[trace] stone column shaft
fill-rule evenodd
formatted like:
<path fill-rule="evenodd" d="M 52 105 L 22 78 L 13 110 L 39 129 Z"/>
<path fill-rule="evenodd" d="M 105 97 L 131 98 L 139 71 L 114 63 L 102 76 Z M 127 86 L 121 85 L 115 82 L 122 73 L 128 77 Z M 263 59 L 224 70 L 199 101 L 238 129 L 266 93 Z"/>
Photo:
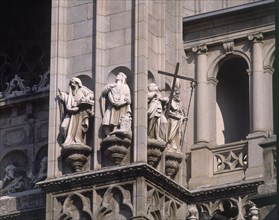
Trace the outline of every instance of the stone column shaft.
<path fill-rule="evenodd" d="M 197 53 L 196 62 L 196 69 L 197 73 L 196 77 L 197 81 L 196 94 L 195 92 L 196 98 L 196 124 L 195 129 L 196 127 L 195 143 L 208 143 L 209 141 L 209 115 L 208 96 L 207 75 L 207 55 L 206 53 L 207 49 L 206 45 L 202 45 L 195 48 L 193 48 L 193 51 Z"/>
<path fill-rule="evenodd" d="M 266 107 L 264 104 L 266 98 L 265 95 L 265 84 L 263 66 L 262 50 L 262 46 L 263 42 L 262 43 L 263 36 L 261 33 L 249 36 L 249 40 L 252 40 L 252 45 L 253 43 L 252 50 L 252 132 L 261 132 L 266 130 Z"/>

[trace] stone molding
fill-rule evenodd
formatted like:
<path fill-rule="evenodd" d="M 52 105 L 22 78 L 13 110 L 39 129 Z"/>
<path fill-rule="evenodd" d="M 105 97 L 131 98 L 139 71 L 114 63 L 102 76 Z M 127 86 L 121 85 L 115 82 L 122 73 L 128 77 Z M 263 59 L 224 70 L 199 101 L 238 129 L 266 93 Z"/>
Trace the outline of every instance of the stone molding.
<path fill-rule="evenodd" d="M 256 33 L 248 35 L 248 40 L 252 41 L 254 43 L 263 43 L 263 38 L 264 40 L 263 33 L 261 32 L 257 33 Z"/>
<path fill-rule="evenodd" d="M 193 52 L 198 54 L 207 53 L 208 49 L 206 44 L 199 44 L 201 45 L 193 46 L 192 49 Z"/>
<path fill-rule="evenodd" d="M 218 199 L 223 198 L 227 198 L 231 196 L 253 195 L 257 193 L 257 187 L 264 182 L 259 179 L 251 181 L 245 181 L 232 184 L 221 185 L 216 187 L 191 191 L 179 185 L 174 181 L 158 171 L 154 168 L 144 163 L 139 163 L 123 166 L 119 166 L 111 168 L 107 168 L 100 170 L 78 173 L 80 174 L 71 174 L 53 179 L 40 182 L 38 184 L 42 189 L 48 193 L 54 193 L 54 194 L 71 191 L 76 188 L 85 187 L 92 187 L 92 185 L 105 185 L 114 184 L 127 181 L 132 181 L 139 177 L 145 177 L 147 181 L 155 183 L 160 187 L 168 191 L 171 189 L 172 196 L 186 203 L 194 203 L 202 201 L 210 201 L 214 198 Z"/>

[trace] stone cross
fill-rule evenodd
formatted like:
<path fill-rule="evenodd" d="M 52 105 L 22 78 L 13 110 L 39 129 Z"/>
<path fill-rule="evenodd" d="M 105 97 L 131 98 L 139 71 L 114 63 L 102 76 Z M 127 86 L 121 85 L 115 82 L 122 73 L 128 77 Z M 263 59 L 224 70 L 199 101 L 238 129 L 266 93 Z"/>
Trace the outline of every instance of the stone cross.
<path fill-rule="evenodd" d="M 178 62 L 176 65 L 175 73 L 174 74 L 162 71 L 158 71 L 159 74 L 161 74 L 173 77 L 173 81 L 170 95 L 169 102 L 167 108 L 166 114 L 166 118 L 168 118 L 169 114 L 172 101 L 175 87 L 175 85 L 177 78 L 183 79 L 186 80 L 191 81 L 191 83 L 195 83 L 195 80 L 191 78 L 179 75 L 178 76 L 179 64 Z"/>

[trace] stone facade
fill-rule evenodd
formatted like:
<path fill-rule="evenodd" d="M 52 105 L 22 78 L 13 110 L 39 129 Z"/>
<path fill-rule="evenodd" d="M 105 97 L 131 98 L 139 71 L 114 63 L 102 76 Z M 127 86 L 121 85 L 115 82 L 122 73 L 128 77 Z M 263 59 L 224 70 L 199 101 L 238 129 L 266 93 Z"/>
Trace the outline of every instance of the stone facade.
<path fill-rule="evenodd" d="M 36 6 L 37 15 L 25 17 L 26 21 L 44 19 L 50 21 L 36 30 L 28 42 L 18 27 L 7 27 L 7 33 L 14 31 L 24 43 L 17 50 L 30 47 L 34 41 L 39 46 L 41 53 L 34 49 L 29 52 L 32 56 L 25 58 L 26 53 L 19 53 L 21 63 L 12 62 L 13 54 L 0 44 L 0 51 L 4 58 L 0 63 L 0 73 L 6 83 L 0 82 L 0 180 L 0 219 L 137 219 L 141 220 L 174 219 L 276 219 L 277 209 L 275 199 L 277 195 L 276 182 L 276 133 L 274 119 L 273 87 L 274 83 L 275 32 L 274 1 L 226 1 L 202 0 L 196 1 L 132 0 L 104 1 L 92 0 L 50 0 Z M 0 4 L 19 16 L 22 4 Z M 10 65 L 22 67 L 11 72 L 4 72 Z M 48 38 L 35 33 L 52 33 Z"/>

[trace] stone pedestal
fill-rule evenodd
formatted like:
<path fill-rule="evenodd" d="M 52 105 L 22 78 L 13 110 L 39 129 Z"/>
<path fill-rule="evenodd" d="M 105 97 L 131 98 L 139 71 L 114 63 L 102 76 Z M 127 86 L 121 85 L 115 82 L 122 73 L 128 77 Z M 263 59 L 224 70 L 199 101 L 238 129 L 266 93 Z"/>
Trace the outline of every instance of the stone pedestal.
<path fill-rule="evenodd" d="M 166 175 L 172 178 L 174 178 L 176 174 L 179 169 L 179 166 L 182 160 L 183 156 L 182 152 L 178 151 L 172 151 L 170 150 L 166 152 L 165 159 L 165 171 Z"/>
<path fill-rule="evenodd" d="M 148 144 L 147 149 L 148 147 L 147 154 L 147 158 L 148 164 L 154 167 L 156 167 L 161 159 L 162 153 L 164 150 L 166 146 L 166 142 L 162 140 L 148 139 Z"/>
<path fill-rule="evenodd" d="M 66 162 L 70 165 L 74 172 L 76 172 L 81 171 L 88 159 L 88 157 L 92 150 L 91 147 L 88 146 L 84 144 L 78 143 L 72 143 L 74 144 L 67 145 L 63 145 L 61 152 L 62 156 L 66 158 Z"/>
<path fill-rule="evenodd" d="M 104 154 L 105 155 L 102 155 L 107 157 L 109 161 L 105 161 L 113 165 L 118 165 L 122 163 L 124 158 L 125 158 L 129 151 L 129 149 L 131 145 L 131 139 L 128 138 L 124 136 L 120 136 L 113 135 L 111 136 L 105 137 L 101 143 L 101 148 Z M 101 158 L 104 160 L 106 160 L 106 158 Z"/>

